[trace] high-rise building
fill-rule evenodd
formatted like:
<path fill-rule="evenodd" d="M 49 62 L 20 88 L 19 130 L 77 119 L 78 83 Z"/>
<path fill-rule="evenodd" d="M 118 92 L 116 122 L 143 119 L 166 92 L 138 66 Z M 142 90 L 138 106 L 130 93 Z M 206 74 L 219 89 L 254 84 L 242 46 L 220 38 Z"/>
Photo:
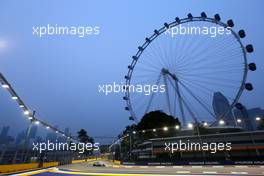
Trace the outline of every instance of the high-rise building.
<path fill-rule="evenodd" d="M 236 109 L 234 110 L 234 114 L 236 118 L 240 118 L 242 120 L 241 125 L 243 127 L 246 129 L 251 130 L 257 130 L 259 123 L 260 122 L 256 121 L 256 117 L 264 117 L 264 110 L 260 108 L 255 108 L 247 109 L 244 105 L 242 110 L 238 110 Z"/>
<path fill-rule="evenodd" d="M 264 115 L 264 109 L 262 109 L 258 107 L 256 108 L 254 108 L 248 109 L 248 113 L 251 121 L 253 125 L 254 130 L 258 130 L 257 129 L 259 125 L 259 123 L 260 122 L 256 121 L 256 117 L 262 117 L 263 119 Z"/>
<path fill-rule="evenodd" d="M 58 138 L 58 134 L 56 133 L 52 130 L 50 130 L 48 134 L 47 132 L 46 140 L 48 140 L 54 143 L 55 143 Z M 55 127 L 57 130 L 58 126 L 58 125 L 56 125 Z"/>
<path fill-rule="evenodd" d="M 13 137 L 12 136 L 8 136 L 8 131 L 9 133 L 10 126 L 3 126 L 3 127 L 0 134 L 0 144 L 6 144 L 14 141 Z"/>
<path fill-rule="evenodd" d="M 254 130 L 254 126 L 252 122 L 252 120 L 249 115 L 248 112 L 247 108 L 244 105 L 243 107 L 240 111 L 240 109 L 234 109 L 233 112 L 236 119 L 240 119 L 241 120 L 239 124 L 238 122 L 238 125 L 250 131 Z"/>
<path fill-rule="evenodd" d="M 212 103 L 215 115 L 216 115 L 217 120 L 221 120 L 220 119 L 224 120 L 226 125 L 231 126 L 235 126 L 235 121 L 234 117 L 232 113 L 231 107 L 227 98 L 220 92 L 215 92 L 213 96 L 213 101 Z"/>
<path fill-rule="evenodd" d="M 26 133 L 23 129 L 23 131 L 19 132 L 17 135 L 15 143 L 17 145 L 24 143 L 26 135 Z"/>
<path fill-rule="evenodd" d="M 30 139 L 34 139 L 36 136 L 38 129 L 39 128 L 35 125 L 31 127 L 30 132 L 28 138 Z"/>
<path fill-rule="evenodd" d="M 70 135 L 70 128 L 68 127 L 67 128 L 66 127 L 64 131 L 66 135 Z"/>
<path fill-rule="evenodd" d="M 8 126 L 3 126 L 3 127 L 0 134 L 0 138 L 3 138 L 7 137 L 9 130 L 10 127 Z"/>

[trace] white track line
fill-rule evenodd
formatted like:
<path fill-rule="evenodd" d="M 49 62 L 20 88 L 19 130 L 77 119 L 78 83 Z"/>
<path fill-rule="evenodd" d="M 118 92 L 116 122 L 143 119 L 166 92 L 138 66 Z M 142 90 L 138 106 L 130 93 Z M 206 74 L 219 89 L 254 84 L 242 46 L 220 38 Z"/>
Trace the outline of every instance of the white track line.
<path fill-rule="evenodd" d="M 203 168 L 203 166 L 190 166 L 193 168 Z"/>
<path fill-rule="evenodd" d="M 176 173 L 181 174 L 187 174 L 192 172 L 189 171 L 176 171 Z"/>
<path fill-rule="evenodd" d="M 203 171 L 204 174 L 217 174 L 217 171 Z"/>
<path fill-rule="evenodd" d="M 183 166 L 173 166 L 173 168 L 183 168 Z"/>
<path fill-rule="evenodd" d="M 214 168 L 224 168 L 224 166 L 220 165 L 218 166 L 211 166 Z"/>
<path fill-rule="evenodd" d="M 234 167 L 236 168 L 248 168 L 248 166 L 240 165 L 236 166 Z"/>
<path fill-rule="evenodd" d="M 55 166 L 54 168 L 49 168 L 37 170 L 33 171 L 25 172 L 18 174 L 12 174 L 12 176 L 21 176 L 19 175 L 24 176 L 30 174 L 36 174 L 50 170 L 54 170 L 53 169 L 55 170 Z"/>
<path fill-rule="evenodd" d="M 154 168 L 165 168 L 165 166 L 157 166 Z"/>
<path fill-rule="evenodd" d="M 231 171 L 231 174 L 248 174 L 248 172 L 241 172 Z"/>
<path fill-rule="evenodd" d="M 117 165 L 114 165 L 111 167 L 115 168 L 119 168 L 121 166 Z"/>

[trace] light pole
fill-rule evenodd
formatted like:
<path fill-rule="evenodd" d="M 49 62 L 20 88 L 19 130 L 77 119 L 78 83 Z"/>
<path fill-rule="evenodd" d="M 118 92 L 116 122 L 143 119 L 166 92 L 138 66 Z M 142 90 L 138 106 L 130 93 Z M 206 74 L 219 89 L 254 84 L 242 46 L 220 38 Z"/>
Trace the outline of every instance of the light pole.
<path fill-rule="evenodd" d="M 129 135 L 129 161 L 131 161 L 131 157 L 132 153 L 131 154 L 132 150 L 132 137 L 131 139 L 132 135 L 132 130 L 130 126 Z"/>
<path fill-rule="evenodd" d="M 27 146 L 28 148 L 28 143 L 29 137 L 31 130 L 33 122 L 33 120 L 32 119 L 34 119 L 34 118 L 36 111 L 33 111 L 32 118 L 31 121 L 30 119 L 30 123 L 28 128 L 27 128 L 25 141 L 24 146 L 24 153 L 25 153 L 23 161 L 26 162 L 28 151 Z"/>
<path fill-rule="evenodd" d="M 198 137 L 200 141 L 200 144 L 202 144 L 202 140 L 200 132 L 200 124 L 197 120 L 196 118 L 195 120 L 195 125 L 197 132 Z M 202 155 L 204 162 L 205 160 L 205 153 L 203 149 L 202 151 Z M 193 127 L 191 125 L 193 124 L 189 123 L 191 124 L 190 127 Z"/>

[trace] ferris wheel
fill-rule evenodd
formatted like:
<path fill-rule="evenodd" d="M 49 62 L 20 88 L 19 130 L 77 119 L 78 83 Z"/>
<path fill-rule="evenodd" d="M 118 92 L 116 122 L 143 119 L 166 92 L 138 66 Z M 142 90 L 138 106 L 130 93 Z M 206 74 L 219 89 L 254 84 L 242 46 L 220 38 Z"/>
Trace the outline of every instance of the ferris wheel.
<path fill-rule="evenodd" d="M 253 63 L 248 63 L 247 58 L 248 53 L 254 52 L 251 44 L 244 46 L 241 40 L 246 35 L 244 30 L 234 31 L 234 24 L 232 20 L 229 20 L 225 23 L 221 21 L 221 17 L 217 14 L 212 18 L 207 17 L 206 13 L 202 12 L 201 16 L 195 17 L 190 14 L 185 18 L 181 19 L 176 17 L 174 21 L 170 23 L 166 23 L 159 29 L 154 30 L 153 34 L 145 39 L 143 45 L 139 46 L 137 52 L 132 58 L 132 62 L 128 67 L 128 71 L 126 77 L 125 95 L 123 98 L 126 102 L 126 110 L 130 112 L 130 120 L 134 120 L 136 123 L 147 113 L 152 111 L 159 110 L 180 119 L 182 126 L 186 126 L 187 122 L 216 121 L 220 119 L 224 119 L 234 107 L 240 108 L 239 98 L 245 89 L 251 91 L 253 88 L 252 84 L 246 81 L 248 70 L 255 71 L 257 66 Z M 228 108 L 224 108 L 221 117 L 217 116 L 213 104 L 216 93 L 224 95 L 228 102 Z M 137 85 L 154 85 L 159 88 L 163 85 L 165 90 L 159 92 L 153 91 L 147 95 L 143 93 L 128 91 L 129 87 Z"/>

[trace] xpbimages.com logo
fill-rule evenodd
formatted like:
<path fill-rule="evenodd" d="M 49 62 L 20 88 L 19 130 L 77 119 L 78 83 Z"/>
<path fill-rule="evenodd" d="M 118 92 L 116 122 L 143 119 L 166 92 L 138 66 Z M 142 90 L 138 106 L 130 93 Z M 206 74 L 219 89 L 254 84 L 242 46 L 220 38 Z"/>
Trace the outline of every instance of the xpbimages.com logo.
<path fill-rule="evenodd" d="M 145 95 L 150 95 L 153 93 L 164 93 L 166 90 L 166 88 L 164 84 L 160 85 L 152 84 L 154 85 L 148 84 L 138 84 L 134 85 L 132 84 L 128 85 L 121 83 L 119 84 L 115 82 L 111 83 L 113 84 L 108 84 L 98 85 L 98 92 L 103 94 L 108 95 L 112 93 L 122 93 L 126 92 L 135 93 L 142 93 Z"/>
<path fill-rule="evenodd" d="M 39 151 L 39 153 L 41 153 L 45 151 L 65 151 L 63 150 L 70 151 L 78 151 L 79 153 L 83 153 L 86 151 L 98 151 L 99 149 L 99 143 L 71 143 L 55 142 L 55 143 L 48 140 L 47 142 L 33 143 L 33 151 Z"/>
<path fill-rule="evenodd" d="M 180 140 L 177 142 L 169 142 L 167 143 L 165 142 L 164 150 L 173 154 L 173 153 L 183 151 L 208 151 L 213 154 L 214 154 L 219 151 L 230 151 L 232 148 L 232 143 L 228 142 L 214 142 L 210 143 L 204 142 L 203 143 L 197 142 L 190 142 L 190 140 L 184 141 Z"/>
<path fill-rule="evenodd" d="M 212 38 L 223 35 L 229 35 L 233 32 L 231 32 L 231 27 L 227 27 L 225 28 L 221 26 L 200 26 L 194 26 L 187 24 L 189 25 L 181 25 L 181 24 L 178 26 L 176 26 L 168 28 L 165 32 L 165 35 L 171 36 L 172 38 L 177 36 L 178 35 L 206 35 L 212 37 Z"/>
<path fill-rule="evenodd" d="M 80 38 L 81 38 L 93 35 L 99 35 L 100 33 L 100 27 L 98 26 L 58 26 L 57 24 L 53 25 L 48 24 L 45 26 L 33 26 L 32 29 L 32 34 L 41 38 L 42 37 L 46 36 L 61 35 L 65 35 L 76 36 Z"/>

